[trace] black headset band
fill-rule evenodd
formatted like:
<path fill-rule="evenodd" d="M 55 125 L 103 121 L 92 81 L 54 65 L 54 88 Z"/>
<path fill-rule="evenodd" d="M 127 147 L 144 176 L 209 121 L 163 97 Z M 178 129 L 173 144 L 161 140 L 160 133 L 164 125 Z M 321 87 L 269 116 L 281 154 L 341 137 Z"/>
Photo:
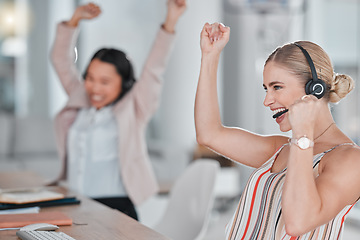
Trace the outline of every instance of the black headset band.
<path fill-rule="evenodd" d="M 295 43 L 293 44 L 300 48 L 306 58 L 311 70 L 312 78 L 314 82 L 318 81 L 318 78 L 316 70 L 313 62 L 308 52 L 301 46 L 297 43 Z"/>

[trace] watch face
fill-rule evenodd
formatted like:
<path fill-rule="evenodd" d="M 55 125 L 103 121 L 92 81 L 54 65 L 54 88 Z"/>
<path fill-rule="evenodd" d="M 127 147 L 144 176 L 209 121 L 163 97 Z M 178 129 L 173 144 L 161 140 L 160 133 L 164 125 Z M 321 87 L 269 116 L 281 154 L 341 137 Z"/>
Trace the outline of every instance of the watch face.
<path fill-rule="evenodd" d="M 297 143 L 300 148 L 302 149 L 306 149 L 310 147 L 310 139 L 309 139 L 305 137 L 301 137 L 298 141 Z"/>

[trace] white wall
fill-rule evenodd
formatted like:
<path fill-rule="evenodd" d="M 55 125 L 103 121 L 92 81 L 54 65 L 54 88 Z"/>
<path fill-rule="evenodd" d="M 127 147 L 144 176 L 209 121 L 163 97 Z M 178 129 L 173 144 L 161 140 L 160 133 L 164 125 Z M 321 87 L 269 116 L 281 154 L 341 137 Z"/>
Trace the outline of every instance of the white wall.
<path fill-rule="evenodd" d="M 195 146 L 195 136 L 193 110 L 194 100 L 200 64 L 200 53 L 199 38 L 202 27 L 205 22 L 221 21 L 221 15 L 222 9 L 220 0 L 189 0 L 187 10 L 178 23 L 176 31 L 177 36 L 175 48 L 169 62 L 168 68 L 165 74 L 165 80 L 160 107 L 149 126 L 148 139 L 173 144 L 186 151 Z M 79 55 L 80 67 L 83 71 L 94 52 L 101 47 L 110 46 L 124 50 L 132 58 L 136 73 L 138 77 L 158 29 L 165 18 L 166 10 L 166 0 L 130 0 L 118 1 L 104 0 L 98 3 L 104 12 L 98 19 L 80 24 L 82 29 L 79 46 Z M 206 11 L 198 11 L 206 5 Z"/>
<path fill-rule="evenodd" d="M 187 153 L 196 145 L 193 115 L 193 107 L 200 62 L 199 35 L 204 22 L 222 21 L 231 27 L 230 41 L 222 57 L 225 64 L 220 67 L 219 76 L 219 93 L 221 110 L 225 124 L 244 127 L 250 130 L 262 133 L 273 133 L 278 131 L 277 125 L 271 119 L 271 112 L 262 106 L 262 97 L 264 93 L 262 87 L 262 65 L 267 55 L 275 48 L 275 44 L 280 44 L 302 38 L 312 40 L 322 45 L 332 58 L 336 66 L 359 66 L 359 21 L 357 1 L 321 0 L 307 1 L 309 10 L 304 23 L 307 30 L 303 31 L 301 16 L 296 13 L 289 16 L 261 16 L 250 11 L 240 11 L 228 4 L 242 3 L 241 1 L 225 0 L 188 0 L 188 9 L 178 24 L 176 45 L 165 76 L 165 82 L 160 107 L 149 126 L 148 136 L 150 141 L 166 142 Z M 29 3 L 34 15 L 34 26 L 31 30 L 28 49 L 30 55 L 17 61 L 16 76 L 17 112 L 25 123 L 28 116 L 43 118 L 52 124 L 51 119 L 60 109 L 67 99 L 49 62 L 49 53 L 55 33 L 56 22 L 69 19 L 77 2 L 84 3 L 89 1 L 62 0 L 58 1 L 36 0 L 21 0 Z M 103 0 L 98 1 L 104 12 L 98 19 L 82 23 L 79 44 L 79 68 L 83 71 L 94 51 L 103 46 L 110 46 L 124 49 L 130 56 L 134 62 L 136 74 L 139 75 L 145 59 L 158 28 L 165 16 L 165 0 Z M 338 112 L 340 116 L 351 114 L 351 120 L 356 126 L 360 108 L 356 105 L 345 112 Z M 38 137 L 39 147 L 42 140 L 47 141 L 50 133 L 42 132 Z M 359 102 L 360 93 L 357 86 L 351 102 Z M 347 122 L 346 117 L 341 117 L 341 122 Z M 265 38 L 258 38 L 264 33 Z M 46 47 L 39 47 L 40 42 Z M 355 131 L 359 132 L 358 123 Z M 302 32 L 306 33 L 301 37 Z"/>
<path fill-rule="evenodd" d="M 195 94 L 199 75 L 201 57 L 200 46 L 200 33 L 205 22 L 211 23 L 217 21 L 222 21 L 222 7 L 221 0 L 189 0 L 189 6 L 187 11 L 179 23 L 178 27 L 176 47 L 170 60 L 168 70 L 165 75 L 166 82 L 165 83 L 160 108 L 151 129 L 156 138 L 172 142 L 186 149 L 191 149 L 195 147 L 194 107 Z M 219 80 L 221 83 L 221 74 L 219 74 Z"/>
<path fill-rule="evenodd" d="M 49 105 L 48 112 L 52 119 L 56 115 L 66 103 L 67 97 L 63 88 L 61 85 L 59 80 L 50 62 L 50 52 L 54 41 L 56 29 L 57 24 L 62 21 L 69 20 L 75 8 L 74 0 L 62 0 L 60 1 L 52 1 L 52 4 L 49 5 L 49 16 L 48 25 L 49 39 L 47 47 L 48 57 L 48 66 L 50 70 L 49 72 L 48 89 Z"/>
<path fill-rule="evenodd" d="M 262 73 L 264 64 L 267 57 L 276 47 L 282 45 L 287 42 L 303 38 L 303 13 L 298 5 L 291 9 L 275 8 L 253 8 L 246 4 L 229 0 L 225 2 L 225 23 L 231 27 L 230 40 L 224 51 L 224 123 L 229 126 L 236 126 L 244 128 L 257 133 L 266 134 L 280 133 L 278 126 L 272 118 L 272 113 L 269 108 L 264 107 L 263 102 L 265 96 L 265 92 L 262 86 Z"/>

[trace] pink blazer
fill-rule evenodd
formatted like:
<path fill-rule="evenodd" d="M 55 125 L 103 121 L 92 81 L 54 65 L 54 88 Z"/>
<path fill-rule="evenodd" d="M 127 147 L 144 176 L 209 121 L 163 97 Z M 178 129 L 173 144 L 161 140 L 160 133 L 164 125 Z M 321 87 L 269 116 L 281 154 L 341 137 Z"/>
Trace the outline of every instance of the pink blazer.
<path fill-rule="evenodd" d="M 160 29 L 157 35 L 140 77 L 133 87 L 117 104 L 113 106 L 113 112 L 117 122 L 119 131 L 118 138 L 119 157 L 120 169 L 124 185 L 130 198 L 136 206 L 158 191 L 159 187 L 149 159 L 145 137 L 145 132 L 147 124 L 151 117 L 158 107 L 162 88 L 162 76 L 164 72 L 173 46 L 175 35 Z M 55 126 L 56 140 L 59 156 L 62 161 L 62 168 L 55 182 L 66 179 L 67 173 L 67 157 L 66 146 L 67 136 L 69 129 L 73 123 L 80 109 L 90 106 L 89 100 L 85 90 L 81 75 L 78 71 L 74 62 L 75 56 L 74 49 L 78 36 L 78 29 L 69 27 L 63 23 L 59 23 L 57 27 L 56 37 L 51 55 L 51 59 L 55 69 L 64 88 L 69 97 L 65 107 L 58 113 L 55 119 Z"/>

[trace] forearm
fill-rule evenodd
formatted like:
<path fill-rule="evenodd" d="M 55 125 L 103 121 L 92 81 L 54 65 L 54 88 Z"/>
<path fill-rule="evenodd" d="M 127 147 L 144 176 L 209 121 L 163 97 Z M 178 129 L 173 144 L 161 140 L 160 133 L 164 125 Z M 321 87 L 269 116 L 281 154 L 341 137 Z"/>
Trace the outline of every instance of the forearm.
<path fill-rule="evenodd" d="M 130 94 L 133 94 L 136 101 L 138 111 L 139 115 L 139 118 L 147 118 L 151 117 L 158 107 L 159 102 L 161 94 L 164 79 L 164 73 L 166 69 L 169 62 L 169 59 L 173 50 L 176 36 L 165 31 L 161 29 L 159 29 L 154 42 L 146 60 L 143 69 L 139 78 L 137 82 L 132 89 Z M 121 100 L 117 103 L 121 104 Z"/>
<path fill-rule="evenodd" d="M 283 213 L 286 229 L 291 233 L 304 233 L 316 227 L 316 216 L 319 216 L 321 208 L 321 199 L 316 186 L 313 170 L 313 148 L 302 150 L 293 144 L 290 148 L 287 170 L 282 196 L 282 205 Z"/>
<path fill-rule="evenodd" d="M 79 79 L 80 75 L 77 70 L 76 66 L 74 62 L 75 56 L 74 48 L 77 40 L 78 33 L 77 29 L 69 28 L 65 23 L 60 23 L 57 27 L 55 40 L 52 49 L 51 53 L 51 57 L 52 63 L 64 88 L 68 94 L 74 88 L 74 84 L 80 83 Z"/>
<path fill-rule="evenodd" d="M 217 90 L 217 71 L 219 60 L 219 54 L 215 54 L 211 55 L 210 54 L 202 56 L 200 73 L 199 78 L 195 101 L 195 125 L 198 142 L 202 144 L 206 144 L 211 138 L 213 131 L 215 131 L 221 127 L 220 111 L 219 110 Z"/>
<path fill-rule="evenodd" d="M 79 23 L 81 19 L 80 17 L 75 14 L 74 14 L 70 20 L 69 21 L 65 21 L 65 24 L 69 26 L 70 27 L 74 27 L 74 28 L 78 27 Z"/>
<path fill-rule="evenodd" d="M 174 33 L 175 31 L 175 27 L 179 19 L 182 15 L 186 9 L 186 0 L 168 0 L 167 3 L 167 12 L 166 16 L 165 21 L 162 25 L 163 29 L 168 32 L 170 33 Z"/>
<path fill-rule="evenodd" d="M 174 17 L 172 17 L 168 15 L 166 18 L 165 22 L 162 24 L 162 28 L 166 31 L 170 33 L 174 33 L 175 32 L 175 28 L 178 20 L 178 18 Z"/>

